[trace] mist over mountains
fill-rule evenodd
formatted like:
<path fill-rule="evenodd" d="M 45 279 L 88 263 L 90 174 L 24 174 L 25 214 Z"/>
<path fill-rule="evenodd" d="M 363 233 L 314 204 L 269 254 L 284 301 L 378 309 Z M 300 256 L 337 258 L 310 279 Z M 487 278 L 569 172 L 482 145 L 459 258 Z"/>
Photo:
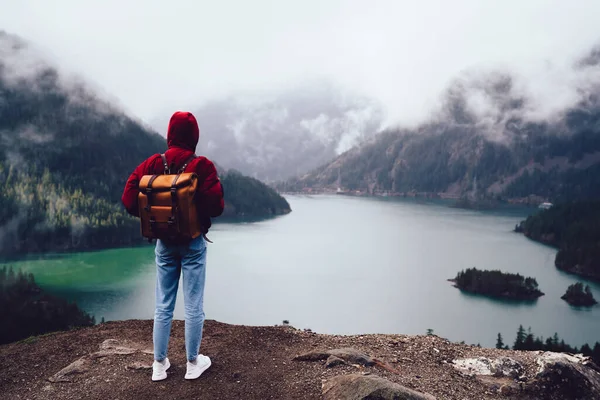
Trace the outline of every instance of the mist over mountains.
<path fill-rule="evenodd" d="M 600 197 L 600 68 L 598 48 L 594 48 L 574 63 L 571 68 L 548 85 L 560 90 L 554 98 L 535 97 L 535 88 L 508 72 L 500 71 L 467 72 L 453 81 L 444 92 L 439 106 L 427 120 L 413 127 L 388 128 L 361 146 L 354 147 L 331 162 L 278 186 L 286 190 L 303 190 L 307 188 L 334 189 L 340 184 L 343 188 L 368 192 L 434 192 L 459 197 L 476 190 L 479 196 L 494 198 L 519 198 L 534 197 L 538 199 L 564 200 Z"/>
<path fill-rule="evenodd" d="M 310 170 L 332 159 L 353 146 L 357 145 L 380 130 L 384 115 L 382 108 L 375 100 L 344 90 L 328 81 L 316 80 L 297 86 L 266 92 L 241 93 L 207 102 L 194 111 L 200 125 L 201 139 L 198 152 L 218 160 L 225 168 L 232 168 L 265 181 L 283 180 Z M 153 124 L 161 133 L 165 130 L 167 117 L 162 117 Z"/>

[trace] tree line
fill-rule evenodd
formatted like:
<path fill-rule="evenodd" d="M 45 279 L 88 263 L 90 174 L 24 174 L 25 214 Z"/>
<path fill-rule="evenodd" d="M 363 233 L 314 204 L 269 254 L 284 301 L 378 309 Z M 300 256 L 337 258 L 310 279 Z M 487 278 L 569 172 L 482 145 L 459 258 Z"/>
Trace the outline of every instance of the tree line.
<path fill-rule="evenodd" d="M 75 302 L 71 303 L 62 298 L 44 292 L 36 283 L 33 275 L 20 270 L 16 271 L 11 267 L 3 266 L 0 270 L 0 344 L 9 343 L 29 337 L 57 331 L 61 331 L 79 327 L 91 326 L 95 324 L 95 318 L 80 309 Z"/>
<path fill-rule="evenodd" d="M 538 337 L 533 334 L 530 327 L 527 332 L 521 324 L 516 332 L 516 336 L 512 346 L 512 350 L 523 350 L 532 351 L 539 350 L 556 352 L 581 353 L 592 358 L 595 363 L 600 365 L 600 342 L 596 342 L 592 348 L 589 344 L 585 344 L 578 348 L 565 343 L 564 339 L 560 338 L 557 333 L 545 339 L 542 337 Z M 495 347 L 499 349 L 509 349 L 509 346 L 505 344 L 501 333 L 498 333 Z"/>
<path fill-rule="evenodd" d="M 515 227 L 516 231 L 522 232 L 531 239 L 549 244 L 559 249 L 555 259 L 555 264 L 557 268 L 593 279 L 600 280 L 600 224 L 600 200 L 569 202 L 556 204 L 551 208 L 532 215 Z"/>

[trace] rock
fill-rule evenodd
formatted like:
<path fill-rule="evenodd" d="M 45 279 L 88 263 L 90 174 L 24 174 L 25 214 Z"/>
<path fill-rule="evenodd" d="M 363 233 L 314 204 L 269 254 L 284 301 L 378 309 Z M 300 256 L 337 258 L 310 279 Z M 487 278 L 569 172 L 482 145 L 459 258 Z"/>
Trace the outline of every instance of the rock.
<path fill-rule="evenodd" d="M 517 392 L 513 386 L 506 384 L 504 385 L 502 385 L 499 390 L 499 393 L 504 396 L 508 396 L 516 393 Z"/>
<path fill-rule="evenodd" d="M 452 361 L 454 367 L 459 371 L 464 374 L 469 376 L 480 375 L 492 375 L 491 368 L 491 360 L 487 358 L 483 357 L 477 358 L 457 359 Z"/>
<path fill-rule="evenodd" d="M 333 355 L 332 355 L 327 358 L 326 366 L 327 368 L 331 368 L 336 366 L 339 365 L 346 364 L 346 362 L 342 359 Z"/>
<path fill-rule="evenodd" d="M 548 394 L 548 396 L 558 396 L 565 399 L 587 399 L 600 398 L 600 369 L 587 357 L 580 354 L 574 355 L 563 353 L 545 352 L 536 358 L 538 369 L 534 382 L 530 385 L 538 390 Z"/>
<path fill-rule="evenodd" d="M 101 352 L 105 352 L 109 354 L 131 354 L 139 350 L 134 347 L 130 347 L 122 345 L 118 340 L 112 339 L 106 339 L 100 346 Z"/>
<path fill-rule="evenodd" d="M 298 361 L 315 361 L 326 360 L 331 354 L 327 352 L 310 352 L 294 357 L 293 360 Z"/>
<path fill-rule="evenodd" d="M 109 350 L 102 350 L 91 354 L 90 357 L 94 358 L 95 359 L 119 354 L 120 355 L 126 355 L 135 353 L 137 351 L 134 349 L 113 349 Z"/>
<path fill-rule="evenodd" d="M 371 366 L 375 364 L 375 362 L 371 357 L 364 353 L 352 348 L 342 348 L 340 349 L 335 349 L 322 352 L 309 352 L 295 357 L 294 360 L 299 361 L 313 361 L 326 360 L 332 355 L 343 360 L 348 363 L 353 364 L 359 364 L 365 366 Z"/>
<path fill-rule="evenodd" d="M 103 342 L 99 346 L 101 350 L 105 350 L 117 347 L 119 345 L 119 341 L 116 339 L 108 339 Z"/>
<path fill-rule="evenodd" d="M 91 357 L 95 359 L 98 358 L 105 357 L 113 355 L 126 355 L 135 353 L 139 351 L 138 346 L 134 344 L 135 347 L 125 346 L 119 341 L 115 339 L 108 339 L 100 344 L 100 351 L 91 354 Z"/>
<path fill-rule="evenodd" d="M 496 377 L 509 377 L 515 379 L 522 375 L 523 371 L 523 367 L 520 363 L 513 359 L 506 357 L 499 358 L 494 360 L 484 357 L 477 357 L 479 358 L 461 359 L 452 360 L 455 368 L 464 374 L 469 376 L 480 375 L 490 375 Z"/>
<path fill-rule="evenodd" d="M 502 357 L 495 360 L 491 362 L 490 368 L 492 375 L 496 377 L 501 377 L 505 376 L 514 379 L 516 379 L 522 375 L 523 371 L 523 367 L 520 363 L 513 359 L 508 357 Z"/>
<path fill-rule="evenodd" d="M 72 382 L 72 375 L 76 374 L 80 374 L 88 371 L 89 369 L 87 366 L 87 361 L 85 357 L 82 357 L 67 366 L 48 379 L 51 383 L 62 382 Z"/>
<path fill-rule="evenodd" d="M 152 369 L 152 365 L 150 364 L 139 362 L 134 362 L 126 366 L 127 369 L 137 370 L 141 370 Z"/>
<path fill-rule="evenodd" d="M 364 400 L 368 399 L 387 400 L 435 400 L 434 396 L 417 392 L 377 376 L 371 375 L 350 374 L 346 375 L 337 376 L 324 382 L 322 388 L 323 400 Z"/>

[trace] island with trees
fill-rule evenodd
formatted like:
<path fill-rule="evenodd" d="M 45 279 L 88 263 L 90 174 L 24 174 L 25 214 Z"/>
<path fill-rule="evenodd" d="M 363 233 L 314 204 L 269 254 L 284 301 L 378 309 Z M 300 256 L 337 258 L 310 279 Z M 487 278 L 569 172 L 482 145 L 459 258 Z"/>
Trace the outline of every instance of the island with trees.
<path fill-rule="evenodd" d="M 539 290 L 537 280 L 531 277 L 525 277 L 519 274 L 507 273 L 497 270 L 479 270 L 476 268 L 469 268 L 458 273 L 454 279 L 448 280 L 453 282 L 455 287 L 467 292 L 494 298 L 502 298 L 516 300 L 532 301 L 545 294 Z"/>
<path fill-rule="evenodd" d="M 568 287 L 566 293 L 560 297 L 571 305 L 579 307 L 584 306 L 592 306 L 598 303 L 593 296 L 589 285 L 585 285 L 580 282 L 576 282 L 578 283 L 573 284 Z"/>

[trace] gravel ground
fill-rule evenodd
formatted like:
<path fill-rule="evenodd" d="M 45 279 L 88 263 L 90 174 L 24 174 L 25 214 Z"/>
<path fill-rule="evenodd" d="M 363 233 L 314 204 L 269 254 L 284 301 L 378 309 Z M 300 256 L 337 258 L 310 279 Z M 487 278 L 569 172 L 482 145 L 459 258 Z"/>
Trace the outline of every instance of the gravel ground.
<path fill-rule="evenodd" d="M 190 398 L 215 399 L 320 399 L 323 381 L 340 374 L 363 373 L 376 375 L 417 391 L 427 393 L 439 399 L 516 399 L 553 398 L 542 393 L 531 396 L 520 390 L 519 384 L 509 378 L 475 377 L 464 375 L 454 368 L 452 361 L 459 358 L 490 357 L 511 357 L 525 366 L 525 375 L 533 377 L 535 368 L 535 352 L 489 349 L 458 344 L 433 336 L 379 335 L 357 335 L 353 336 L 323 335 L 303 331 L 287 326 L 252 327 L 225 324 L 210 320 L 206 321 L 201 351 L 212 358 L 212 366 L 196 381 L 185 381 L 184 322 L 174 320 L 169 350 L 171 365 L 167 380 L 152 383 L 150 366 L 152 359 L 152 320 L 129 320 L 100 324 L 90 328 L 47 335 L 0 347 L 0 397 L 8 399 L 133 399 L 150 398 L 173 399 Z M 320 351 L 348 347 L 360 350 L 381 362 L 374 366 L 344 365 L 326 368 L 325 361 L 293 361 L 294 357 L 310 351 Z M 131 354 L 108 354 L 94 355 L 109 338 L 129 349 Z M 75 373 L 66 376 L 67 382 L 51 382 L 50 378 L 78 359 Z"/>

